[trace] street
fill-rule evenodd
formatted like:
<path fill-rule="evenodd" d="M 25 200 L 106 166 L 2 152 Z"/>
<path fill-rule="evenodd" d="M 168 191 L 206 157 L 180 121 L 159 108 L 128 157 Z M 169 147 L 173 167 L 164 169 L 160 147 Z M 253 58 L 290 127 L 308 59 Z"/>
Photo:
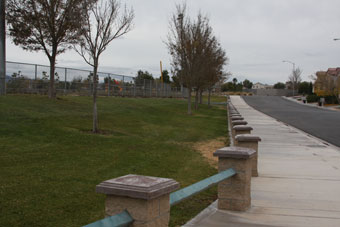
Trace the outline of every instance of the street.
<path fill-rule="evenodd" d="M 310 134 L 314 136 L 324 140 L 336 146 L 340 147 L 340 111 L 335 111 L 324 109 L 317 108 L 292 102 L 281 97 L 275 96 L 246 96 L 243 97 L 247 104 L 260 111 L 283 122 L 293 126 Z"/>

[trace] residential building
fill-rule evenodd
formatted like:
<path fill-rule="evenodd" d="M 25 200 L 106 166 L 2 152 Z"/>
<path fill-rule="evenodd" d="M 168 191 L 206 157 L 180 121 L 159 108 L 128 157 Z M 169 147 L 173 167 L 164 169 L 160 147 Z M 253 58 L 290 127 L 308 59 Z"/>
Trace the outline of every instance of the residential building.
<path fill-rule="evenodd" d="M 326 71 L 318 71 L 316 74 L 317 78 L 314 84 L 314 92 L 319 96 L 323 96 L 334 95 L 338 96 L 340 93 L 340 67 L 336 67 L 338 68 L 330 68 Z"/>
<path fill-rule="evenodd" d="M 254 84 L 253 83 L 252 89 L 271 89 L 274 87 L 272 86 L 267 84 L 263 84 L 258 82 Z"/>

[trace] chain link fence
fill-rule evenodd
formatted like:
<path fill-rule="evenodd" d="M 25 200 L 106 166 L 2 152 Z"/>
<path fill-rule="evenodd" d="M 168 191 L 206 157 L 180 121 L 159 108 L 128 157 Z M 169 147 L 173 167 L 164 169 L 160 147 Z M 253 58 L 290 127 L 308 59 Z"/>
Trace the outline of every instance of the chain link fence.
<path fill-rule="evenodd" d="M 166 97 L 185 98 L 188 94 L 188 90 L 183 87 L 174 87 L 172 84 L 164 83 L 158 80 L 153 80 L 139 79 L 138 77 L 134 77 L 109 73 L 98 72 L 98 87 L 97 94 L 103 96 L 117 96 L 140 97 Z M 43 65 L 6 61 L 6 89 L 7 93 L 46 94 L 48 93 L 49 81 L 49 75 L 50 67 Z M 79 95 L 92 95 L 93 83 L 93 75 L 92 71 L 88 70 L 77 69 L 60 67 L 56 67 L 55 72 L 55 86 L 57 94 L 62 95 L 72 94 Z"/>

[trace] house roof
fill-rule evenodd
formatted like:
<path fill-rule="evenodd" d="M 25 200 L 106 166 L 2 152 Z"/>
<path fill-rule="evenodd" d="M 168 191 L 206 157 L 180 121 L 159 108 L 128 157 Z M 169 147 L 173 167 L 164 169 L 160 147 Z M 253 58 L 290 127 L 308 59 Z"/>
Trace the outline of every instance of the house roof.
<path fill-rule="evenodd" d="M 327 70 L 327 74 L 334 76 L 337 76 L 340 72 L 340 67 L 336 67 L 338 68 L 330 68 Z"/>

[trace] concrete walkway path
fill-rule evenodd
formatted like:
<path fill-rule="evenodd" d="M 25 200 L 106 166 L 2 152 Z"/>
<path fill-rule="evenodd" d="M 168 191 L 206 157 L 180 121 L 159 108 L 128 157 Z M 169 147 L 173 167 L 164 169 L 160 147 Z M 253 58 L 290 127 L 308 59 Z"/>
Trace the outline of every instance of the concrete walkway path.
<path fill-rule="evenodd" d="M 234 105 L 254 129 L 252 134 L 260 136 L 263 140 L 259 144 L 259 177 L 252 178 L 251 186 L 252 204 L 251 208 L 245 212 L 232 212 L 217 210 L 215 202 L 184 226 L 202 226 L 206 227 L 225 226 L 281 226 L 336 227 L 340 227 L 340 152 L 339 148 L 324 144 L 322 141 L 270 117 L 250 107 L 238 96 L 232 96 L 231 100 Z"/>

